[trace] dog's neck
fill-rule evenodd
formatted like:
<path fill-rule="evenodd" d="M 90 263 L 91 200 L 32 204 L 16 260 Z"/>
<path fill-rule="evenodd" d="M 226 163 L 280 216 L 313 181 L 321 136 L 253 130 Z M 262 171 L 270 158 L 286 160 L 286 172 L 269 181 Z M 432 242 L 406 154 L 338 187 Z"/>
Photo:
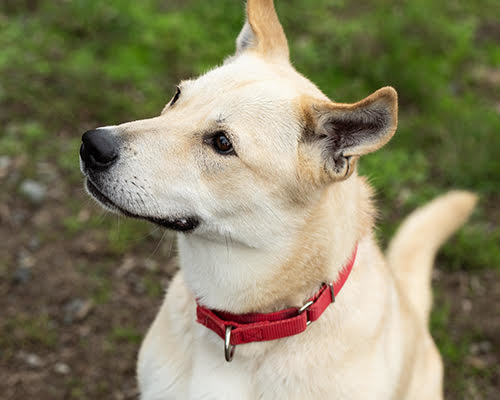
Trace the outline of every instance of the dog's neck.
<path fill-rule="evenodd" d="M 180 264 L 187 285 L 195 297 L 206 307 L 236 313 L 261 312 L 269 312 L 286 307 L 299 306 L 319 288 L 322 282 L 330 282 L 334 280 L 350 256 L 357 242 L 371 229 L 373 222 L 373 213 L 370 198 L 372 192 L 363 179 L 355 175 L 345 181 L 336 183 L 326 190 L 311 209 L 305 210 L 302 225 L 289 232 L 290 226 L 282 226 L 286 240 L 282 239 L 268 238 L 274 247 L 264 249 L 247 247 L 240 244 L 220 242 L 197 236 L 180 235 L 178 240 Z"/>

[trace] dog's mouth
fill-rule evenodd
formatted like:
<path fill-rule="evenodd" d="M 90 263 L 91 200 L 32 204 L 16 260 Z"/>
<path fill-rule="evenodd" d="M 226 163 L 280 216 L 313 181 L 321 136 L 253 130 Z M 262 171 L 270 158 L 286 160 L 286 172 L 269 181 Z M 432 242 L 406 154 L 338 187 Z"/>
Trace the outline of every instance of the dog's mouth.
<path fill-rule="evenodd" d="M 84 182 L 89 193 L 100 203 L 111 210 L 116 211 L 128 217 L 138 219 L 143 219 L 165 228 L 181 232 L 188 232 L 197 228 L 200 222 L 198 218 L 192 216 L 179 218 L 162 218 L 139 215 L 129 211 L 117 205 L 108 197 L 88 178 Z"/>

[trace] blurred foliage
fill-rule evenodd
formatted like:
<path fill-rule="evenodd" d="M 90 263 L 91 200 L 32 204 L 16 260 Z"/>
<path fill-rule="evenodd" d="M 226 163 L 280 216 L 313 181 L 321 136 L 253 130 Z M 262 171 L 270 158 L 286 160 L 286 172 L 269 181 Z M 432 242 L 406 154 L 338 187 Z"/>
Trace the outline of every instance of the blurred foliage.
<path fill-rule="evenodd" d="M 440 260 L 445 267 L 479 269 L 500 265 L 498 211 L 494 210 L 499 199 L 500 154 L 498 79 L 500 65 L 499 26 L 495 17 L 500 14 L 499 4 L 496 0 L 435 2 L 431 0 L 395 1 L 364 0 L 355 3 L 339 0 L 293 0 L 277 2 L 278 11 L 289 37 L 294 64 L 335 100 L 355 101 L 384 85 L 396 86 L 400 96 L 400 121 L 398 133 L 387 148 L 361 161 L 361 172 L 368 175 L 377 189 L 383 214 L 380 236 L 384 245 L 403 216 L 419 205 L 450 188 L 466 188 L 478 192 L 482 199 L 481 208 L 471 223 L 472 228 L 447 245 Z M 0 5 L 0 92 L 1 154 L 29 154 L 33 162 L 52 159 L 75 185 L 80 179 L 76 158 L 80 133 L 88 128 L 157 115 L 172 93 L 173 86 L 181 79 L 205 72 L 234 51 L 234 40 L 243 22 L 242 3 L 234 0 L 219 0 L 216 5 L 202 0 L 175 1 L 145 0 L 140 2 L 84 0 L 63 1 L 7 0 Z M 120 252 L 131 237 L 111 232 L 108 236 L 113 249 Z M 78 232 L 77 219 L 64 221 L 70 232 Z M 476 256 L 475 247 L 481 247 L 481 258 Z M 28 164 L 25 173 L 37 173 Z"/>
<path fill-rule="evenodd" d="M 137 331 L 137 329 L 132 327 L 117 326 L 113 328 L 113 329 L 110 335 L 110 340 L 116 342 L 116 341 L 121 342 L 119 341 L 131 342 L 138 345 L 142 341 L 142 336 L 141 332 Z"/>
<path fill-rule="evenodd" d="M 0 338 L 0 348 L 11 351 L 20 347 L 26 350 L 42 346 L 48 348 L 54 348 L 57 338 L 56 332 L 54 327 L 50 322 L 48 315 L 43 313 L 33 318 L 23 314 L 18 315 L 5 321 L 4 331 Z"/>

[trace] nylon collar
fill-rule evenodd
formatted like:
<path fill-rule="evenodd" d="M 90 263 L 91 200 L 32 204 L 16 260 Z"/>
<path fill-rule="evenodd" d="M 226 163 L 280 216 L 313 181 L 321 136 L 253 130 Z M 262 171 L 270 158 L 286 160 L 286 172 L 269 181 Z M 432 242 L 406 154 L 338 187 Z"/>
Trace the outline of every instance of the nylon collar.
<path fill-rule="evenodd" d="M 348 262 L 342 269 L 336 281 L 332 283 L 324 283 L 316 294 L 312 297 L 300 308 L 289 308 L 270 313 L 233 314 L 228 312 L 208 309 L 197 302 L 197 322 L 212 330 L 225 341 L 225 357 L 228 362 L 232 359 L 236 345 L 254 342 L 274 340 L 295 335 L 305 331 L 308 325 L 318 319 L 326 309 L 335 299 L 351 273 L 357 254 L 358 245 L 356 244 L 354 251 Z"/>

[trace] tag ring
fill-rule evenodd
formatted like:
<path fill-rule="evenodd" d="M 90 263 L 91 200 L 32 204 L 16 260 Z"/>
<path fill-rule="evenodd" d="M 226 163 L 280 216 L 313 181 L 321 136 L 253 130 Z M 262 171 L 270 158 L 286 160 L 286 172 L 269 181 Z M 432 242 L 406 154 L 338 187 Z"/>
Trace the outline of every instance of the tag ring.
<path fill-rule="evenodd" d="M 228 325 L 225 330 L 225 338 L 224 347 L 225 355 L 225 359 L 227 362 L 231 362 L 233 358 L 235 350 L 235 346 L 230 343 L 231 338 L 231 334 L 233 327 Z"/>

